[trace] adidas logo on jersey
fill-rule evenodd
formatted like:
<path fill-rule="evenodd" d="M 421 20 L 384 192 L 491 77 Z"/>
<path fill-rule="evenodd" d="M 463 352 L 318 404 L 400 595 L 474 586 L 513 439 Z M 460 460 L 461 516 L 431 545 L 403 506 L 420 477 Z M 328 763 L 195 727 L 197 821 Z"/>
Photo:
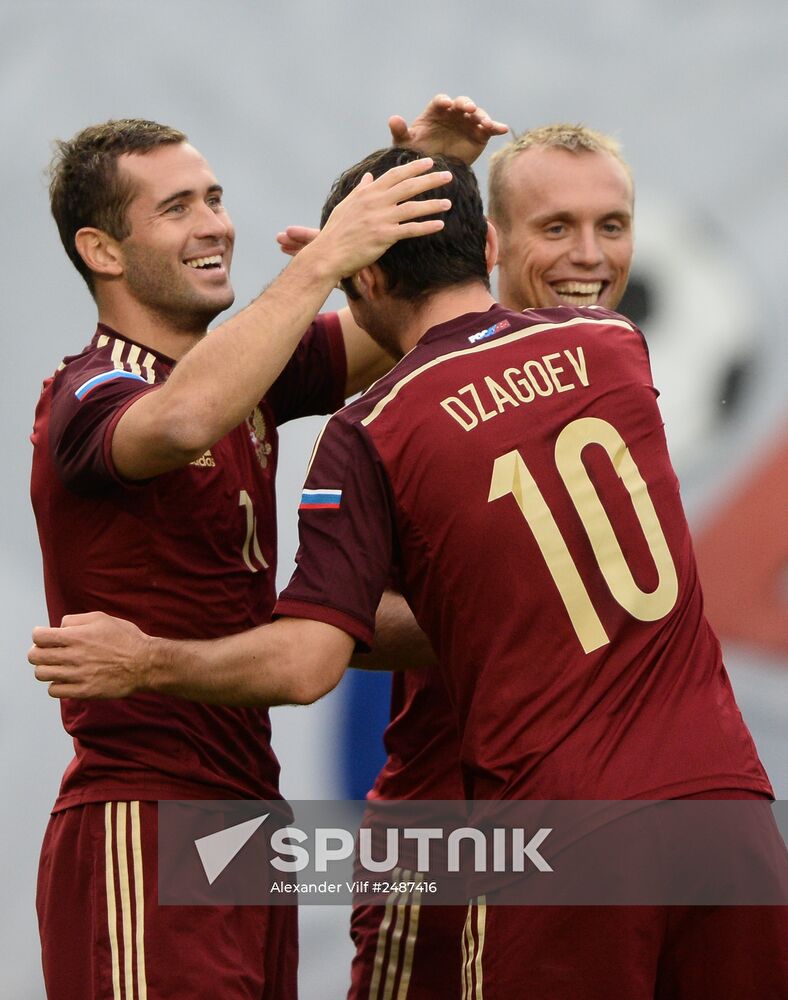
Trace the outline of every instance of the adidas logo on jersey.
<path fill-rule="evenodd" d="M 203 467 L 209 467 L 213 468 L 216 464 L 209 448 L 200 458 L 193 461 L 190 464 L 194 466 Z"/>

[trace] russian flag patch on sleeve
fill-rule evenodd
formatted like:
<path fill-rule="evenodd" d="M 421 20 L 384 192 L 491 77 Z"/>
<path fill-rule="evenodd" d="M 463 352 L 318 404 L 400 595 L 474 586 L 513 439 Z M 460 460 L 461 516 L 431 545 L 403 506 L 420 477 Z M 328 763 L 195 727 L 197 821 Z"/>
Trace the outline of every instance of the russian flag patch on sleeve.
<path fill-rule="evenodd" d="M 334 489 L 304 489 L 299 506 L 299 510 L 304 509 L 339 509 L 341 504 L 342 490 Z"/>

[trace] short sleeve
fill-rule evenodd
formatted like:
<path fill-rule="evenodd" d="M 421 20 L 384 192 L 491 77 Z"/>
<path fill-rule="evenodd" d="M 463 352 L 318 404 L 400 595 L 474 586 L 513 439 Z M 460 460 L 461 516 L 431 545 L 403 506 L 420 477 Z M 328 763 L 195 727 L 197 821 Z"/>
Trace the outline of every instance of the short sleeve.
<path fill-rule="evenodd" d="M 267 394 L 265 399 L 273 409 L 277 425 L 302 416 L 333 413 L 344 404 L 347 375 L 347 364 L 340 320 L 336 312 L 319 315 L 304 335 L 291 358 Z"/>
<path fill-rule="evenodd" d="M 57 376 L 53 385 L 49 427 L 50 446 L 54 463 L 64 483 L 76 492 L 88 492 L 112 484 L 127 484 L 116 472 L 111 457 L 112 432 L 125 411 L 139 396 L 156 388 L 145 379 L 123 370 L 108 372 L 97 357 L 95 366 L 81 366 L 73 371 L 67 368 Z"/>
<path fill-rule="evenodd" d="M 378 603 L 390 576 L 393 547 L 393 512 L 390 489 L 384 467 L 364 430 L 346 419 L 343 413 L 329 421 L 319 442 L 310 468 L 299 508 L 299 549 L 296 556 L 296 570 L 278 602 L 274 613 L 280 616 L 306 617 L 332 624 L 344 630 L 365 646 L 371 646 Z"/>

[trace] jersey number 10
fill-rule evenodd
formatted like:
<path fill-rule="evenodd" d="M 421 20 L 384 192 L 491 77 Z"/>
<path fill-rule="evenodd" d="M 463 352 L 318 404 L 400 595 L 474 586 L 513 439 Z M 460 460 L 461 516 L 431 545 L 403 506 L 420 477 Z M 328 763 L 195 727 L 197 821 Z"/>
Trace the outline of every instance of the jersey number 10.
<path fill-rule="evenodd" d="M 586 417 L 570 422 L 559 434 L 555 447 L 556 467 L 582 522 L 601 572 L 613 597 L 633 617 L 642 621 L 656 621 L 668 614 L 677 602 L 678 584 L 675 566 L 647 487 L 621 435 L 611 424 L 598 418 Z M 552 513 L 519 451 L 513 450 L 497 458 L 494 462 L 488 502 L 512 494 L 532 532 L 556 586 L 584 652 L 589 653 L 608 643 L 609 639 Z M 589 444 L 597 444 L 605 449 L 619 478 L 627 490 L 657 570 L 659 583 L 652 593 L 642 591 L 635 582 L 606 511 L 582 461 L 582 451 Z"/>

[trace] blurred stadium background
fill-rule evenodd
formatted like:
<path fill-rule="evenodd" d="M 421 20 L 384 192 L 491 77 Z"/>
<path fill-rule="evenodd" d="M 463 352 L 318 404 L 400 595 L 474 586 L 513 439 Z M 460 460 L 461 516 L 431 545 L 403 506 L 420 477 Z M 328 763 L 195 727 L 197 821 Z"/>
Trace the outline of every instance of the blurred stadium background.
<path fill-rule="evenodd" d="M 780 798 L 788 798 L 788 520 L 785 515 L 788 445 L 785 396 L 788 325 L 781 302 L 788 223 L 788 122 L 786 118 L 788 9 L 784 1 L 650 0 L 536 3 L 404 0 L 396 6 L 347 0 L 297 0 L 284 6 L 235 0 L 219 5 L 199 0 L 51 0 L 0 0 L 0 113 L 3 141 L 3 419 L 8 430 L 2 576 L 4 678 L 0 730 L 3 788 L 0 995 L 16 1000 L 42 997 L 33 890 L 39 843 L 70 749 L 56 706 L 31 678 L 25 659 L 31 626 L 45 619 L 39 554 L 28 497 L 29 431 L 41 379 L 93 333 L 93 304 L 63 253 L 48 212 L 44 171 L 53 137 L 67 137 L 87 123 L 120 116 L 150 117 L 185 129 L 220 177 L 237 229 L 234 281 L 240 306 L 253 297 L 284 263 L 272 237 L 288 223 L 314 223 L 332 178 L 387 138 L 386 118 L 395 111 L 412 118 L 436 91 L 469 95 L 517 130 L 552 120 L 582 121 L 619 137 L 637 180 L 636 260 L 626 309 L 647 332 L 666 426 L 698 548 L 708 610 L 721 636 L 740 704 Z M 381 758 L 379 731 L 387 712 L 386 679 L 350 679 L 313 709 L 276 709 L 273 738 L 283 766 L 283 790 L 294 799 L 362 796 Z M 302 910 L 302 995 L 305 1000 L 343 996 L 348 974 L 347 910 L 315 907 Z M 296 543 L 294 511 L 307 458 L 320 421 L 303 421 L 282 432 L 280 487 L 281 584 L 288 579 Z"/>

